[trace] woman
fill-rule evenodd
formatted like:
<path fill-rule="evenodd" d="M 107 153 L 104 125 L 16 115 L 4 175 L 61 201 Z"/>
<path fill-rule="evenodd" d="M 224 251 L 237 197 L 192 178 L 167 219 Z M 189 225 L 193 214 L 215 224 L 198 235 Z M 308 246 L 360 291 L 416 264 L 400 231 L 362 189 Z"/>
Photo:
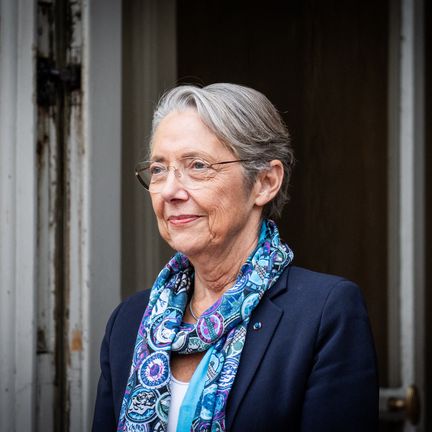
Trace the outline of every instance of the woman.
<path fill-rule="evenodd" d="M 101 351 L 101 370 L 93 427 L 93 431 L 277 431 L 374 431 L 377 425 L 378 389 L 374 349 L 366 310 L 359 289 L 352 283 L 341 278 L 316 273 L 292 266 L 293 252 L 280 239 L 276 225 L 269 219 L 279 215 L 286 200 L 293 159 L 288 132 L 277 111 L 265 96 L 253 89 L 231 84 L 214 84 L 206 87 L 182 86 L 173 89 L 162 98 L 154 114 L 149 160 L 136 166 L 138 178 L 149 192 L 161 235 L 177 253 L 161 271 L 151 290 L 138 293 L 117 307 L 109 320 Z"/>

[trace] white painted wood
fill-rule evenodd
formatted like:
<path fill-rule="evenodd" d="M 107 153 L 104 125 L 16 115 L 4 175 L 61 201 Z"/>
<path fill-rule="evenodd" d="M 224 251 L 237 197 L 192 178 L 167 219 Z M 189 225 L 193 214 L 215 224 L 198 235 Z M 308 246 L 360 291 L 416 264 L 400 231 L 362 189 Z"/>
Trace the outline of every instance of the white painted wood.
<path fill-rule="evenodd" d="M 49 116 L 39 116 L 38 121 L 38 141 L 40 142 L 37 165 L 37 234 L 36 259 L 37 272 L 36 305 L 37 310 L 36 319 L 36 328 L 39 334 L 36 375 L 36 430 L 52 430 L 54 417 L 53 412 L 55 400 L 55 377 L 56 373 L 55 362 L 55 289 L 55 240 L 56 232 L 59 228 L 54 222 L 56 211 L 56 191 L 58 183 L 57 178 L 57 157 L 56 146 L 49 143 L 56 143 L 56 131 L 53 118 Z"/>
<path fill-rule="evenodd" d="M 82 270 L 82 322 L 83 336 L 81 401 L 74 399 L 74 404 L 82 403 L 82 417 L 71 422 L 71 431 L 90 430 L 93 413 L 97 382 L 100 373 L 99 360 L 100 343 L 105 329 L 106 322 L 112 310 L 120 302 L 121 246 L 121 142 L 121 60 L 122 56 L 121 37 L 121 0 L 94 0 L 83 3 L 83 80 L 82 85 L 84 97 L 82 120 L 83 120 L 83 132 L 82 211 L 82 219 L 79 229 L 82 242 L 75 247 L 81 248 L 80 257 L 81 267 L 77 261 L 75 268 Z"/>
<path fill-rule="evenodd" d="M 0 7 L 0 194 L 0 340 L 2 348 L 0 352 L 0 430 L 34 431 L 34 409 L 35 357 L 35 274 L 36 218 L 35 123 L 33 59 L 33 49 L 35 38 L 34 2 L 29 0 L 1 0 Z"/>
<path fill-rule="evenodd" d="M 57 204 L 55 199 L 59 185 L 57 168 L 58 162 L 57 148 L 56 144 L 57 136 L 56 126 L 53 116 L 46 111 L 41 109 L 38 113 L 37 123 L 38 153 L 36 166 L 37 170 L 37 237 L 36 256 L 37 278 L 36 301 L 36 327 L 38 334 L 38 345 L 36 375 L 36 430 L 54 430 L 55 379 L 56 375 L 55 356 L 56 341 L 55 328 L 55 306 L 56 274 L 55 270 L 56 250 L 56 233 L 61 228 L 57 226 L 55 219 Z M 39 7 L 37 11 L 37 47 L 39 55 L 48 57 L 50 53 L 50 40 L 49 36 L 53 29 L 48 15 Z"/>
<path fill-rule="evenodd" d="M 424 302 L 424 241 L 425 229 L 423 217 L 424 205 L 424 145 L 422 132 L 418 127 L 424 128 L 421 119 L 424 115 L 422 94 L 424 89 L 422 63 L 423 31 L 422 1 L 402 0 L 401 75 L 401 88 L 400 155 L 400 244 L 401 321 L 401 365 L 402 387 L 406 388 L 412 384 L 416 384 L 420 391 L 420 397 L 424 402 L 424 391 L 423 387 L 424 377 L 423 367 L 424 337 L 422 306 Z M 423 430 L 422 423 L 417 429 L 408 424 L 404 427 L 406 431 Z"/>
<path fill-rule="evenodd" d="M 424 238 L 425 234 L 424 207 L 424 190 L 425 186 L 424 167 L 424 85 L 423 50 L 424 42 L 423 27 L 423 0 L 401 0 L 400 15 L 400 31 L 390 40 L 400 44 L 398 49 L 394 48 L 390 58 L 397 52 L 400 60 L 398 68 L 399 87 L 392 103 L 398 102 L 399 116 L 395 118 L 393 106 L 390 110 L 390 125 L 395 133 L 391 131 L 389 185 L 390 205 L 389 210 L 397 214 L 390 216 L 390 236 L 397 236 L 390 240 L 389 247 L 397 247 L 397 255 L 390 254 L 390 271 L 397 274 L 389 279 L 397 286 L 391 286 L 389 296 L 397 296 L 397 302 L 389 298 L 390 327 L 398 324 L 398 329 L 390 334 L 390 362 L 395 352 L 401 355 L 390 368 L 390 382 L 399 386 L 387 389 L 381 389 L 381 409 L 385 409 L 386 402 L 389 397 L 404 397 L 407 387 L 414 384 L 418 387 L 421 401 L 425 400 L 424 377 L 424 288 L 425 267 Z M 416 427 L 406 421 L 404 431 L 424 431 L 423 421 Z M 395 347 L 395 335 L 399 335 L 400 344 L 399 348 Z M 396 374 L 395 364 L 400 367 L 399 377 Z"/>
<path fill-rule="evenodd" d="M 415 245 L 414 224 L 415 215 L 414 200 L 415 195 L 414 172 L 415 167 L 414 162 L 415 145 L 414 128 L 414 27 L 412 2 L 402 1 L 402 32 L 401 63 L 401 100 L 400 107 L 401 111 L 400 134 L 400 159 L 399 163 L 400 181 L 400 241 L 401 245 L 400 252 L 401 314 L 402 381 L 403 386 L 414 381 L 414 343 L 415 339 L 414 312 L 414 297 L 415 293 L 414 266 L 414 249 Z"/>
<path fill-rule="evenodd" d="M 89 163 L 88 144 L 84 139 L 83 128 L 83 91 L 72 93 L 69 122 L 69 133 L 67 139 L 67 175 L 68 189 L 67 204 L 69 236 L 66 243 L 68 263 L 68 284 L 67 289 L 69 313 L 67 325 L 68 343 L 68 365 L 66 374 L 68 383 L 70 408 L 69 415 L 69 432 L 90 430 L 85 419 L 86 409 L 84 403 L 86 396 L 83 392 L 87 387 L 83 381 L 87 375 L 83 369 L 86 366 L 84 362 L 85 356 L 83 339 L 88 322 L 84 318 L 84 314 L 87 309 L 85 302 L 87 283 L 85 270 L 91 264 L 88 262 L 89 256 L 85 253 L 86 247 L 89 243 L 86 215 L 89 209 L 89 201 L 87 200 L 86 183 L 89 179 L 86 175 L 86 167 Z M 72 30 L 71 44 L 68 50 L 68 64 L 81 64 L 85 71 L 82 55 L 83 43 L 82 8 L 82 2 L 71 2 Z M 92 349 L 88 344 L 85 348 Z"/>
<path fill-rule="evenodd" d="M 414 213 L 413 217 L 414 257 L 412 270 L 414 274 L 414 299 L 412 313 L 414 320 L 414 365 L 413 380 L 418 388 L 423 412 L 425 412 L 424 403 L 426 399 L 431 394 L 426 395 L 425 380 L 426 373 L 425 356 L 426 331 L 425 327 L 426 271 L 426 248 L 425 244 L 426 232 L 425 209 L 426 204 L 425 145 L 425 62 L 424 55 L 425 51 L 424 10 L 424 0 L 416 0 L 412 6 L 413 38 L 411 42 L 411 47 L 414 53 L 412 61 L 413 67 L 413 78 L 412 83 L 413 93 L 412 98 L 413 102 L 412 121 L 413 125 L 412 138 L 414 142 L 413 154 L 414 166 L 413 175 Z M 424 414 L 416 431 L 425 431 Z"/>

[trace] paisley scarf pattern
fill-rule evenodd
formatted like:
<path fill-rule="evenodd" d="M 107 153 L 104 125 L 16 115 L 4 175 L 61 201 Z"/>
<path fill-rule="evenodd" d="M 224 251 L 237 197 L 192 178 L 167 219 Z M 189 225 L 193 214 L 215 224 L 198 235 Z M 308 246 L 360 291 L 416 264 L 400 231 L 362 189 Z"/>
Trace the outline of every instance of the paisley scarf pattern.
<path fill-rule="evenodd" d="M 207 371 L 204 389 L 197 406 L 191 429 L 193 431 L 225 431 L 225 411 L 229 393 L 233 385 L 245 341 L 247 328 L 252 312 L 266 291 L 274 284 L 285 268 L 293 260 L 293 253 L 287 245 L 281 242 L 276 225 L 271 220 L 263 220 L 257 247 L 243 265 L 233 286 L 225 292 L 221 298 L 201 315 L 195 324 L 183 323 L 182 318 L 193 288 L 194 269 L 185 255 L 177 253 L 161 271 L 152 288 L 148 305 L 145 311 L 138 331 L 130 373 L 122 404 L 117 431 L 152 432 L 166 431 L 170 399 L 170 352 L 175 351 L 184 354 L 206 351 L 210 346 L 214 346 Z"/>

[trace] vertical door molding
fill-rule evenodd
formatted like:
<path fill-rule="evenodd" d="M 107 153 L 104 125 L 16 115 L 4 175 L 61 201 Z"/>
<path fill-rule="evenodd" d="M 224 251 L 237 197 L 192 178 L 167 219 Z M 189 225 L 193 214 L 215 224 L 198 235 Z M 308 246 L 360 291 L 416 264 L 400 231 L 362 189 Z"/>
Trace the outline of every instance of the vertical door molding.
<path fill-rule="evenodd" d="M 405 398 L 407 389 L 411 384 L 418 388 L 421 404 L 425 399 L 424 376 L 424 349 L 425 337 L 424 333 L 425 281 L 425 222 L 424 218 L 425 200 L 424 95 L 424 45 L 423 0 L 402 0 L 399 2 L 390 2 L 392 10 L 390 23 L 389 100 L 389 251 L 389 348 L 390 370 L 389 383 L 392 388 L 381 389 L 381 410 L 386 412 L 388 397 Z M 417 426 L 412 425 L 409 421 L 405 421 L 405 431 L 422 431 L 424 427 L 424 414 Z"/>
<path fill-rule="evenodd" d="M 83 188 L 82 202 L 83 210 L 83 219 L 80 226 L 82 244 L 76 246 L 82 248 L 82 262 L 75 267 L 76 271 L 81 270 L 84 283 L 82 300 L 83 338 L 83 378 L 81 394 L 76 397 L 74 404 L 82 404 L 83 414 L 81 418 L 71 419 L 71 430 L 90 430 L 99 371 L 99 350 L 107 319 L 115 306 L 120 300 L 121 246 L 121 109 L 122 79 L 121 64 L 122 54 L 121 37 L 122 21 L 121 0 L 93 0 L 83 3 L 83 54 L 82 85 L 84 101 L 83 106 L 83 141 L 84 145 Z"/>
<path fill-rule="evenodd" d="M 422 0 L 402 0 L 401 40 L 400 113 L 400 135 L 399 144 L 400 200 L 399 204 L 400 224 L 399 232 L 400 242 L 399 254 L 400 270 L 401 355 L 402 387 L 415 383 L 419 388 L 423 383 L 424 374 L 418 356 L 423 359 L 424 347 L 423 311 L 424 305 L 424 273 L 425 269 L 424 246 L 425 229 L 424 218 L 424 140 L 424 85 L 423 50 L 424 46 Z"/>
<path fill-rule="evenodd" d="M 80 74 L 82 66 L 82 24 L 81 1 L 54 0 L 37 3 L 37 92 L 38 116 L 37 120 L 38 140 L 38 190 L 37 197 L 38 217 L 37 266 L 38 270 L 37 313 L 37 430 L 83 430 L 83 359 L 85 355 L 83 348 L 83 335 L 87 328 L 83 314 L 86 283 L 85 276 L 86 260 L 85 248 L 87 244 L 86 205 L 84 187 L 86 179 L 84 171 L 87 161 L 88 153 L 83 139 L 82 120 L 82 98 Z"/>
<path fill-rule="evenodd" d="M 36 149 L 34 95 L 35 91 L 34 78 L 35 2 L 27 0 L 5 0 L 0 3 L 0 212 L 0 336 L 2 349 L 0 351 L 0 430 L 33 431 L 35 414 L 35 360 L 36 354 L 35 305 L 36 191 Z"/>

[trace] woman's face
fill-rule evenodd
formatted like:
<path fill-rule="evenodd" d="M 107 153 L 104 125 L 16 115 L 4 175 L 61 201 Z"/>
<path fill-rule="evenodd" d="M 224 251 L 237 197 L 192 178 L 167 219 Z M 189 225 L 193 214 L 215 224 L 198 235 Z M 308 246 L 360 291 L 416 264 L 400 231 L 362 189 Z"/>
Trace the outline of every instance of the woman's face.
<path fill-rule="evenodd" d="M 162 236 L 172 248 L 185 254 L 191 259 L 201 256 L 222 254 L 235 245 L 241 251 L 242 243 L 247 247 L 256 238 L 262 209 L 254 203 L 257 193 L 255 186 L 250 191 L 246 190 L 243 169 L 240 162 L 218 166 L 216 176 L 201 183 L 198 189 L 189 189 L 182 184 L 182 178 L 177 177 L 171 169 L 159 193 L 151 193 L 152 205 L 157 218 L 159 230 Z M 234 160 L 238 159 L 203 123 L 193 109 L 180 112 L 174 111 L 165 117 L 158 126 L 153 137 L 152 160 L 158 160 L 167 165 L 177 166 L 176 162 L 185 157 L 196 156 L 210 163 Z"/>

